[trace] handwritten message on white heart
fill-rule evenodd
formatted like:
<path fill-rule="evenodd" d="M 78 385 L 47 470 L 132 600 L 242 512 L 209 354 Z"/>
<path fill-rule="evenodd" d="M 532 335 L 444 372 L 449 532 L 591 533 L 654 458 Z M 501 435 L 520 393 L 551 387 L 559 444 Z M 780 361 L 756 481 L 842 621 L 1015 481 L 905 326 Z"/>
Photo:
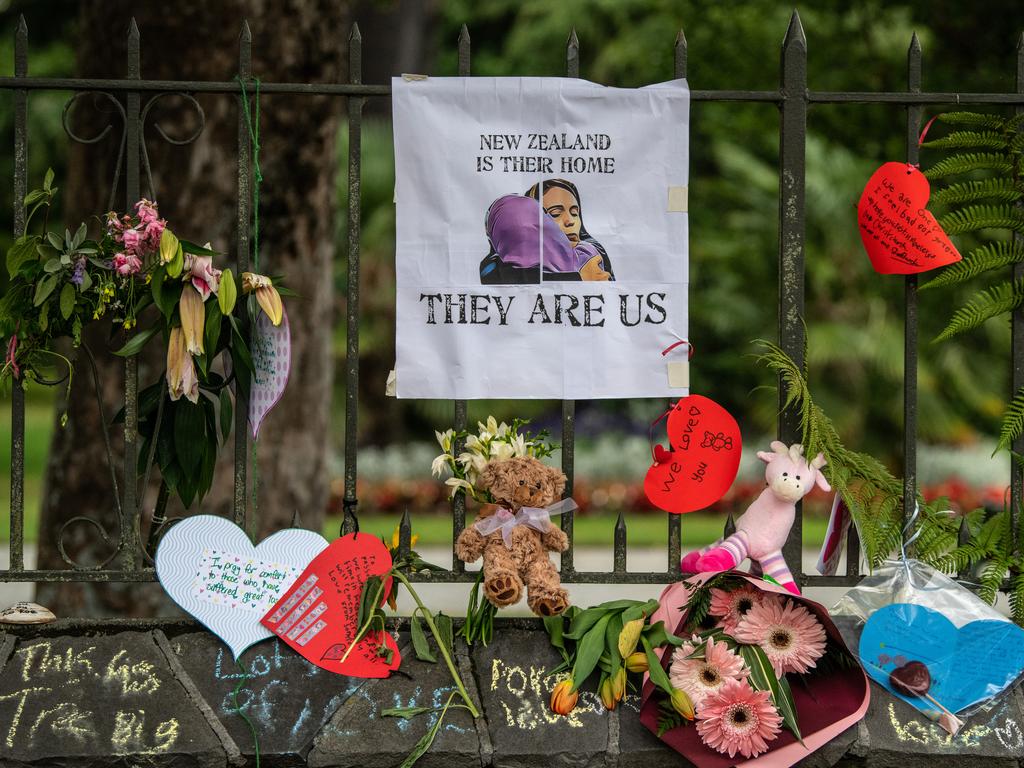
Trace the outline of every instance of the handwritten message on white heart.
<path fill-rule="evenodd" d="M 257 320 L 253 327 L 251 342 L 251 354 L 254 370 L 250 394 L 249 413 L 249 421 L 253 439 L 258 438 L 259 429 L 264 419 L 280 399 L 287 385 L 291 363 L 290 329 L 287 313 L 283 311 L 281 324 L 275 327 L 264 312 L 259 312 Z"/>
<path fill-rule="evenodd" d="M 161 540 L 155 559 L 156 574 L 165 591 L 183 609 L 200 621 L 227 644 L 236 659 L 246 648 L 272 634 L 259 623 L 263 614 L 287 592 L 295 580 L 315 557 L 329 545 L 319 533 L 298 528 L 279 531 L 255 546 L 244 531 L 227 519 L 210 515 L 198 515 L 176 523 Z"/>

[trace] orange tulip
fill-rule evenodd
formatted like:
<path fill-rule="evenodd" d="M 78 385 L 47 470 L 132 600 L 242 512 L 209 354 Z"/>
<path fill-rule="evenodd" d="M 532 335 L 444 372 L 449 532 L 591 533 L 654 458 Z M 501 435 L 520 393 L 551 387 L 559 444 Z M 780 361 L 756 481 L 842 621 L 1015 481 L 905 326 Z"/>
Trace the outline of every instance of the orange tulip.
<path fill-rule="evenodd" d="M 615 710 L 618 700 L 615 696 L 613 682 L 613 678 L 605 678 L 601 683 L 599 687 L 599 695 L 602 703 L 606 710 Z"/>
<path fill-rule="evenodd" d="M 636 651 L 627 657 L 624 661 L 625 668 L 630 672 L 638 673 L 648 671 L 649 667 L 648 660 L 645 652 L 641 651 Z"/>
<path fill-rule="evenodd" d="M 553 689 L 550 700 L 550 710 L 556 714 L 563 715 L 568 715 L 575 707 L 578 701 L 579 695 L 578 691 L 573 690 L 573 683 L 571 679 L 567 679 L 558 683 Z"/>
<path fill-rule="evenodd" d="M 682 689 L 673 689 L 670 699 L 671 705 L 676 712 L 686 719 L 692 721 L 694 718 L 694 710 L 692 702 L 688 695 Z"/>

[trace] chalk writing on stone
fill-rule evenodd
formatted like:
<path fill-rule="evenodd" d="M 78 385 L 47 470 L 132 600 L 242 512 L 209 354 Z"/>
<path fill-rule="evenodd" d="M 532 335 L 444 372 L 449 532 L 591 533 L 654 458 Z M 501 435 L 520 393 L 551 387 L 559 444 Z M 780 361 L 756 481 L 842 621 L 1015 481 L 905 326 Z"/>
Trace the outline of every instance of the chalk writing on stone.
<path fill-rule="evenodd" d="M 986 725 L 974 725 L 963 729 L 956 735 L 950 734 L 935 723 L 924 724 L 915 718 L 902 723 L 898 719 L 894 704 L 890 702 L 888 706 L 888 717 L 898 740 L 904 743 L 911 743 L 931 747 L 938 747 L 956 749 L 976 749 L 984 738 L 993 734 L 993 728 Z"/>
<path fill-rule="evenodd" d="M 499 659 L 492 660 L 490 690 L 497 693 L 497 699 L 502 708 L 508 727 L 523 730 L 534 730 L 547 724 L 564 723 L 573 728 L 585 727 L 584 719 L 588 715 L 603 715 L 605 710 L 598 696 L 591 692 L 582 691 L 576 708 L 567 716 L 558 715 L 550 711 L 548 703 L 552 689 L 561 679 L 567 679 L 568 673 L 550 677 L 545 666 L 525 668 L 508 664 Z"/>

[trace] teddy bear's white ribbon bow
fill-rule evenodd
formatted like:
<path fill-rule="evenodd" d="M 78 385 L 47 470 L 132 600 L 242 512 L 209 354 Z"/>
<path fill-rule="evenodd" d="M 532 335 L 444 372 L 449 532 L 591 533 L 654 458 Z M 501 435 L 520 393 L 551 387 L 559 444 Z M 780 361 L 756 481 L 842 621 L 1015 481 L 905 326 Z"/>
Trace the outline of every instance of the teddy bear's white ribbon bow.
<path fill-rule="evenodd" d="M 544 534 L 551 524 L 550 517 L 556 515 L 579 508 L 577 504 L 570 498 L 555 503 L 546 508 L 522 507 L 517 514 L 506 508 L 500 508 L 491 516 L 474 524 L 474 528 L 484 537 L 500 529 L 505 546 L 511 548 L 510 536 L 513 530 L 517 525 L 524 525 Z"/>

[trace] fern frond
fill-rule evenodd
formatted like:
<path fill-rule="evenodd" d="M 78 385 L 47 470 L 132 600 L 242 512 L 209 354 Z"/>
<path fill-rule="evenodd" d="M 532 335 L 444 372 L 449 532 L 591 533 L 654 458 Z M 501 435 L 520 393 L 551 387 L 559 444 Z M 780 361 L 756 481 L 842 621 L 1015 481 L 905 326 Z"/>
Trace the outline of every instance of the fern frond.
<path fill-rule="evenodd" d="M 1000 588 L 1009 570 L 1008 563 L 1001 559 L 994 559 L 988 563 L 983 568 L 980 580 L 980 588 L 977 595 L 983 600 L 991 605 L 995 602 L 997 596 Z"/>
<path fill-rule="evenodd" d="M 986 229 L 1006 229 L 1018 232 L 1024 233 L 1024 212 L 1009 205 L 982 205 L 968 207 L 948 213 L 939 219 L 939 223 L 948 235 L 954 235 Z"/>
<path fill-rule="evenodd" d="M 957 155 L 941 160 L 925 172 L 925 176 L 929 179 L 934 179 L 981 170 L 992 170 L 1005 175 L 1012 173 L 1013 168 L 1010 160 L 1003 153 L 970 153 Z"/>
<path fill-rule="evenodd" d="M 945 136 L 922 144 L 922 148 L 941 149 L 964 149 L 969 148 L 1001 150 L 1006 148 L 1009 142 L 1008 138 L 1000 132 L 992 130 L 982 131 L 955 131 Z"/>
<path fill-rule="evenodd" d="M 1024 248 L 1008 241 L 1000 241 L 979 247 L 966 254 L 961 261 L 952 264 L 943 269 L 938 276 L 920 286 L 919 290 L 922 290 L 962 283 L 987 271 L 1003 268 L 1012 264 L 1024 262 Z"/>
<path fill-rule="evenodd" d="M 982 129 L 1000 130 L 1005 126 L 1006 120 L 998 115 L 962 111 L 941 113 L 937 117 L 938 121 L 948 125 L 967 126 Z"/>
<path fill-rule="evenodd" d="M 937 342 L 947 340 L 954 336 L 977 327 L 989 319 L 1014 310 L 1024 301 L 1024 280 L 1007 281 L 992 288 L 978 292 L 965 306 L 957 310 L 947 326 L 933 341 Z"/>
<path fill-rule="evenodd" d="M 1004 449 L 1009 449 L 1014 441 L 1024 433 L 1024 386 L 1015 395 L 1008 405 L 1001 422 L 999 438 L 996 449 L 993 454 Z"/>
<path fill-rule="evenodd" d="M 1019 625 L 1024 625 L 1024 574 L 1017 574 L 1012 577 L 1010 583 L 1009 598 L 1012 620 Z"/>
<path fill-rule="evenodd" d="M 952 184 L 933 193 L 930 199 L 930 203 L 941 204 L 963 204 L 980 200 L 991 199 L 1012 202 L 1024 198 L 1024 192 L 1015 185 L 1012 179 L 1006 178 L 993 178 L 989 179 L 961 182 Z"/>

